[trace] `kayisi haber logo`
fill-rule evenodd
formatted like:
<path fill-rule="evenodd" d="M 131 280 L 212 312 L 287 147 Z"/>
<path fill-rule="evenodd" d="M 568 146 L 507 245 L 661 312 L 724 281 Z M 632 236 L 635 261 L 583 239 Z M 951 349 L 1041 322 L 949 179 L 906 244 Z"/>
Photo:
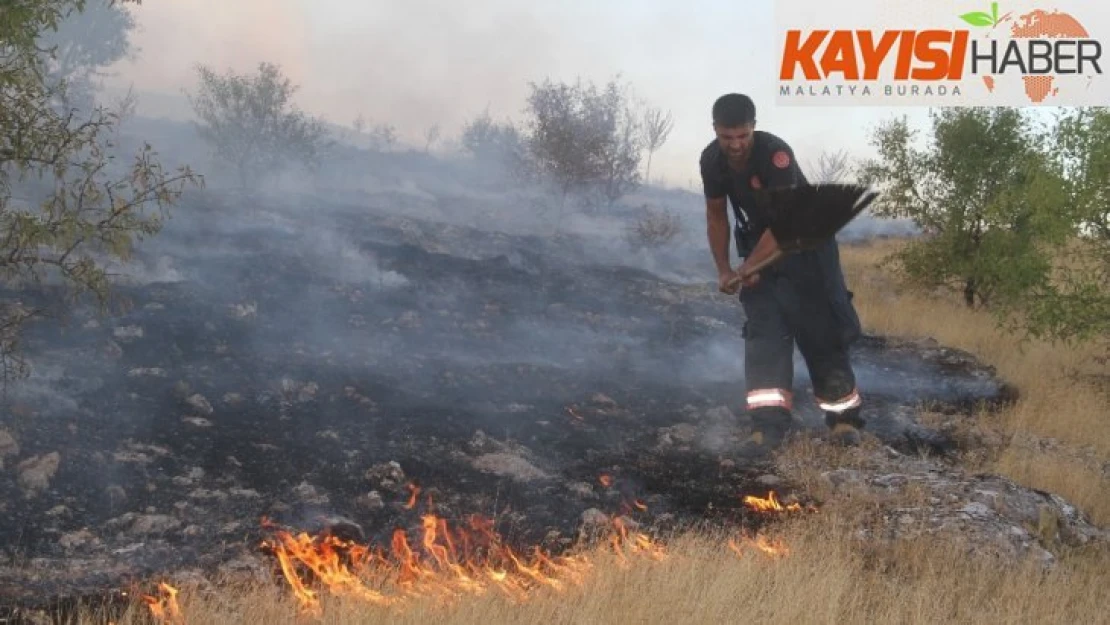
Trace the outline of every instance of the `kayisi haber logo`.
<path fill-rule="evenodd" d="M 1001 12 L 997 2 L 992 2 L 985 10 L 960 12 L 953 17 L 954 27 L 866 29 L 790 28 L 785 31 L 779 70 L 779 101 L 848 98 L 856 102 L 867 99 L 880 99 L 882 104 L 897 104 L 896 99 L 912 99 L 906 104 L 1049 105 L 1083 105 L 1088 100 L 1105 100 L 1103 87 L 1095 98 L 1091 86 L 1102 79 L 1104 68 L 1103 45 L 1075 15 L 1056 9 Z"/>

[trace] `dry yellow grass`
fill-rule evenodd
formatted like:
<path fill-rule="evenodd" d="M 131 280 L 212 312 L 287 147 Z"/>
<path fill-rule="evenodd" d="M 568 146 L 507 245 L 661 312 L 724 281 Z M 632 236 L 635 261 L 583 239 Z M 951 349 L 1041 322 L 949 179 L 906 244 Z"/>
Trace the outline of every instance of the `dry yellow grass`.
<path fill-rule="evenodd" d="M 1107 371 L 1097 361 L 1098 347 L 1087 346 L 1069 347 L 1042 342 L 1022 343 L 996 328 L 993 318 L 984 312 L 969 310 L 955 297 L 942 294 L 926 295 L 901 291 L 893 275 L 879 268 L 880 261 L 903 244 L 893 240 L 844 247 L 843 261 L 863 323 L 873 333 L 914 338 L 933 337 L 942 344 L 968 351 L 995 368 L 1001 377 L 1017 387 L 1022 397 L 1012 406 L 989 418 L 1003 430 L 1006 440 L 1054 439 L 1060 443 L 1052 453 L 1036 451 L 1036 445 L 1016 445 L 996 451 L 997 460 L 987 468 L 1027 485 L 1056 492 L 1069 499 L 1101 524 L 1110 523 L 1110 482 L 1098 466 L 1110 461 L 1110 390 L 1090 377 Z"/>
<path fill-rule="evenodd" d="M 592 624 L 772 622 L 831 623 L 1106 623 L 1106 606 L 1110 604 L 1110 576 L 1105 549 L 1060 554 L 1059 565 L 1048 572 L 1032 562 L 1014 566 L 968 550 L 959 535 L 939 535 L 883 543 L 856 539 L 862 507 L 880 503 L 833 500 L 827 508 L 775 528 L 792 550 L 786 559 L 771 559 L 753 553 L 741 559 L 726 548 L 727 536 L 704 531 L 687 533 L 668 541 L 668 557 L 661 562 L 637 561 L 625 567 L 602 552 L 591 554 L 593 566 L 581 584 L 563 592 L 537 591 L 522 605 L 498 596 L 464 597 L 447 606 L 419 599 L 393 611 L 346 600 L 327 601 L 322 624 L 504 623 Z M 1027 485 L 1058 492 L 1084 509 L 1097 523 L 1110 523 L 1110 487 L 1100 468 L 1110 459 L 1110 428 L 1107 423 L 1107 390 L 1078 380 L 1077 374 L 1091 373 L 1093 351 L 1034 344 L 1022 347 L 996 329 L 988 316 L 969 311 L 952 298 L 901 293 L 889 275 L 875 267 L 880 258 L 895 249 L 896 241 L 844 248 L 844 262 L 864 323 L 872 333 L 929 338 L 975 353 L 1019 389 L 1023 398 L 1000 415 L 983 415 L 973 427 L 1000 429 L 999 444 L 981 459 L 983 466 Z M 298 622 L 296 605 L 286 589 L 272 585 L 248 590 L 219 589 L 182 593 L 181 602 L 188 623 L 251 625 Z M 119 625 L 140 622 L 148 610 L 141 603 Z"/>
<path fill-rule="evenodd" d="M 522 604 L 498 595 L 464 597 L 446 605 L 419 600 L 388 609 L 342 599 L 327 602 L 320 623 L 340 625 L 389 623 L 400 625 L 432 623 L 493 625 L 502 623 L 593 624 L 784 622 L 813 623 L 1094 623 L 1104 619 L 1110 593 L 1103 552 L 1074 554 L 1055 570 L 1046 571 L 1031 563 L 1004 567 L 984 556 L 969 556 L 956 537 L 921 539 L 883 548 L 853 539 L 853 526 L 828 512 L 784 524 L 781 530 L 792 551 L 787 558 L 774 559 L 754 553 L 738 556 L 725 547 L 728 536 L 691 532 L 672 541 L 665 561 L 633 560 L 625 566 L 604 552 L 593 554 L 594 566 L 581 582 L 561 592 L 541 589 Z M 265 625 L 296 622 L 297 608 L 286 593 L 267 587 L 238 592 L 182 593 L 180 602 L 186 622 L 210 625 Z M 132 614 L 143 616 L 147 608 L 137 604 Z M 120 625 L 139 622 L 134 618 L 124 618 Z"/>

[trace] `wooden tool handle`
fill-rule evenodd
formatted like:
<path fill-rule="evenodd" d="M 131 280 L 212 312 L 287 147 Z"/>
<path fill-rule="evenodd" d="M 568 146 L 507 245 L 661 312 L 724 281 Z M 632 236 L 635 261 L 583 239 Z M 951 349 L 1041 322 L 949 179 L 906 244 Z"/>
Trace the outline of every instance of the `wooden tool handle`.
<path fill-rule="evenodd" d="M 786 254 L 782 249 L 777 249 L 769 255 L 747 266 L 741 266 L 740 270 L 741 279 L 745 279 L 780 260 Z"/>
<path fill-rule="evenodd" d="M 745 266 L 743 264 L 738 271 L 738 275 L 729 283 L 731 287 L 736 285 L 781 259 L 786 254 L 781 249 L 777 249 L 760 260 Z"/>

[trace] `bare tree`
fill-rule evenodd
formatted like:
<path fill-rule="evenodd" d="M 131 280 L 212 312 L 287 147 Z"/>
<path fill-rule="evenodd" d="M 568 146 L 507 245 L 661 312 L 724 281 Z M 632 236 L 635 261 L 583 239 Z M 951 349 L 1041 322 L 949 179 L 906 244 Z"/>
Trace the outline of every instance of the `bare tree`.
<path fill-rule="evenodd" d="M 650 183 L 650 170 L 653 153 L 663 146 L 673 128 L 674 121 L 670 111 L 665 113 L 656 107 L 651 107 L 645 112 L 643 121 L 644 139 L 644 145 L 648 152 L 645 176 L 645 182 Z"/>
<path fill-rule="evenodd" d="M 437 141 L 440 135 L 440 125 L 437 123 L 428 128 L 425 133 L 425 141 L 426 139 L 425 150 L 426 153 L 430 152 L 431 145 Z"/>
<path fill-rule="evenodd" d="M 810 167 L 810 173 L 809 177 L 813 183 L 837 183 L 846 181 L 850 174 L 852 167 L 851 157 L 846 150 L 841 149 L 834 151 L 822 151 L 814 165 Z"/>

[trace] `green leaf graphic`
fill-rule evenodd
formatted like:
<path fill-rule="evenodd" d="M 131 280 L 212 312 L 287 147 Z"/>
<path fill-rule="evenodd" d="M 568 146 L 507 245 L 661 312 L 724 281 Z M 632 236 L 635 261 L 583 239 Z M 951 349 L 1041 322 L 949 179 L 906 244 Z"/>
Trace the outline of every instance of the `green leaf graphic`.
<path fill-rule="evenodd" d="M 994 25 L 994 20 L 990 14 L 983 12 L 970 12 L 959 16 L 963 20 L 973 26 L 981 27 L 985 27 Z"/>

